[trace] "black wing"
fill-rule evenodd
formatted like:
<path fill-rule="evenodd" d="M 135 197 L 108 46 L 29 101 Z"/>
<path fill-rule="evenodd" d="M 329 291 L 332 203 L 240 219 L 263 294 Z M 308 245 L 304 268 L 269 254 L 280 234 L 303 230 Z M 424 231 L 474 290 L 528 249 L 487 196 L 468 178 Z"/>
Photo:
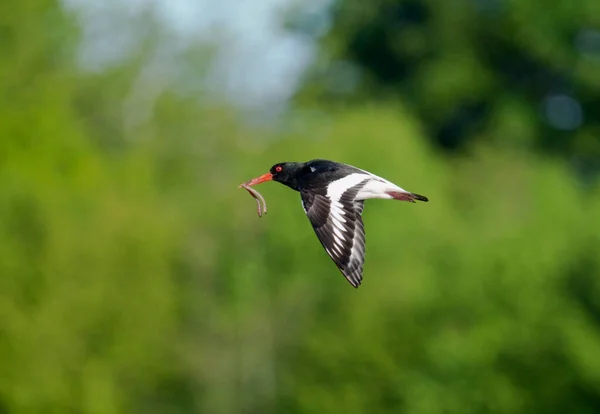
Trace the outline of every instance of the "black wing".
<path fill-rule="evenodd" d="M 302 204 L 316 234 L 324 248 L 351 285 L 356 288 L 361 285 L 365 251 L 365 235 L 363 222 L 361 217 L 365 201 L 355 201 L 354 198 L 364 183 L 360 183 L 344 192 L 338 200 L 332 200 L 326 194 L 326 190 L 320 191 L 301 191 Z"/>

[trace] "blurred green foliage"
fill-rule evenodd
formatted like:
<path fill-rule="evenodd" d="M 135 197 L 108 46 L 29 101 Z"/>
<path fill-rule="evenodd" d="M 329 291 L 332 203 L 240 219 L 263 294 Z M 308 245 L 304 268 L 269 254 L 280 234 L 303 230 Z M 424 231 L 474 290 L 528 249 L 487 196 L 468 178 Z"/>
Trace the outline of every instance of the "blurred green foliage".
<path fill-rule="evenodd" d="M 597 115 L 600 111 L 600 3 L 595 0 L 581 0 L 568 2 L 536 0 L 457 0 L 453 1 L 421 0 L 377 0 L 368 3 L 360 0 L 332 0 L 332 28 L 322 39 L 321 58 L 309 76 L 298 101 L 351 101 L 403 99 L 427 128 L 427 135 L 435 145 L 449 151 L 468 151 L 473 142 L 490 141 L 510 147 L 539 150 L 566 158 L 585 179 L 600 172 L 600 125 Z M 312 31 L 313 27 L 292 16 L 292 27 L 299 31 Z"/>
<path fill-rule="evenodd" d="M 600 408 L 600 190 L 579 187 L 566 166 L 556 160 L 490 143 L 473 146 L 469 158 L 452 158 L 429 147 L 421 124 L 404 105 L 385 103 L 329 111 L 323 118 L 301 118 L 282 134 L 246 127 L 229 109 L 195 101 L 169 90 L 159 97 L 148 120 L 133 127 L 124 122 L 123 103 L 135 79 L 137 60 L 98 74 L 81 73 L 73 61 L 78 32 L 53 1 L 4 2 L 0 7 L 0 33 L 3 43 L 0 65 L 0 322 L 0 413 L 413 413 L 597 413 Z M 427 204 L 368 201 L 364 214 L 367 232 L 367 254 L 364 283 L 357 291 L 346 282 L 321 248 L 300 206 L 299 195 L 276 183 L 259 188 L 269 204 L 269 214 L 258 220 L 253 200 L 235 185 L 261 173 L 277 162 L 320 157 L 343 161 L 368 169 L 430 198 Z"/>

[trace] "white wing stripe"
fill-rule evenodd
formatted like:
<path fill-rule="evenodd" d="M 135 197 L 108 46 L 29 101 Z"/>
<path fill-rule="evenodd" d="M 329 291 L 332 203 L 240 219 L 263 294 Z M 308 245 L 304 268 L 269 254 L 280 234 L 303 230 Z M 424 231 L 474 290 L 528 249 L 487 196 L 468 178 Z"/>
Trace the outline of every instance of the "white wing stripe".
<path fill-rule="evenodd" d="M 333 246 L 334 250 L 335 251 L 337 252 L 339 256 L 343 256 L 343 249 L 342 247 L 337 245 L 338 244 L 334 244 Z"/>
<path fill-rule="evenodd" d="M 334 230 L 336 229 L 340 231 L 347 232 L 347 229 L 338 221 L 332 218 L 331 222 L 335 225 L 333 226 Z"/>
<path fill-rule="evenodd" d="M 342 195 L 349 189 L 365 180 L 365 179 L 372 178 L 369 174 L 353 173 L 330 183 L 327 188 L 327 195 L 332 202 L 332 206 L 338 203 Z"/>
<path fill-rule="evenodd" d="M 331 203 L 330 208 L 330 214 L 332 219 L 338 221 L 342 223 L 346 223 L 346 219 L 343 217 L 344 213 L 344 211 L 338 206 L 333 203 Z M 339 203 L 334 203 L 337 204 Z"/>
<path fill-rule="evenodd" d="M 333 229 L 335 237 L 336 236 L 343 240 L 344 238 L 344 236 L 342 232 L 338 227 L 334 226 Z"/>
<path fill-rule="evenodd" d="M 334 232 L 333 237 L 334 235 L 334 245 L 337 246 L 337 245 L 342 246 L 343 244 L 343 236 L 338 236 L 338 234 Z"/>

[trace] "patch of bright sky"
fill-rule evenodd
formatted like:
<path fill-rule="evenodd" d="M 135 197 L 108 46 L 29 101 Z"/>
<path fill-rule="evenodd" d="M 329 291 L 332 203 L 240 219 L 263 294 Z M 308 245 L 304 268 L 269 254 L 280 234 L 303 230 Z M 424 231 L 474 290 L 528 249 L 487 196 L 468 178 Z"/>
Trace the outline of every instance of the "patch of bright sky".
<path fill-rule="evenodd" d="M 204 84 L 214 93 L 220 94 L 228 100 L 244 108 L 254 109 L 283 106 L 297 89 L 301 75 L 311 63 L 316 53 L 315 37 L 291 33 L 282 27 L 285 10 L 294 7 L 302 13 L 314 16 L 320 21 L 316 36 L 327 30 L 328 22 L 325 10 L 332 0 L 253 0 L 109 0 L 102 2 L 90 0 L 63 0 L 63 4 L 78 16 L 83 33 L 83 39 L 80 49 L 80 60 L 84 68 L 91 70 L 101 70 L 134 52 L 140 41 L 132 29 L 131 22 L 150 10 L 172 37 L 152 66 L 160 62 L 169 62 L 168 55 L 183 50 L 190 44 L 204 43 L 215 45 L 215 56 L 208 70 Z M 162 73 L 170 72 L 162 68 Z"/>

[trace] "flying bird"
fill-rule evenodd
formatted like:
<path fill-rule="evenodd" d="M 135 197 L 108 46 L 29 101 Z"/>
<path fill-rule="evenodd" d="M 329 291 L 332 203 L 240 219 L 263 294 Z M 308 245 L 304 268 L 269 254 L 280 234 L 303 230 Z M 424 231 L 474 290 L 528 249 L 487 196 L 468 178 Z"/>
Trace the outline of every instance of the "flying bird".
<path fill-rule="evenodd" d="M 365 234 L 362 216 L 365 199 L 389 199 L 412 202 L 416 200 L 427 202 L 427 197 L 407 191 L 385 179 L 350 165 L 327 160 L 316 159 L 304 163 L 298 162 L 284 162 L 273 165 L 269 172 L 251 180 L 242 185 L 246 188 L 268 181 L 276 181 L 300 193 L 302 206 L 317 236 L 325 250 L 345 277 L 353 287 L 358 288 L 362 281 L 365 250 Z"/>

